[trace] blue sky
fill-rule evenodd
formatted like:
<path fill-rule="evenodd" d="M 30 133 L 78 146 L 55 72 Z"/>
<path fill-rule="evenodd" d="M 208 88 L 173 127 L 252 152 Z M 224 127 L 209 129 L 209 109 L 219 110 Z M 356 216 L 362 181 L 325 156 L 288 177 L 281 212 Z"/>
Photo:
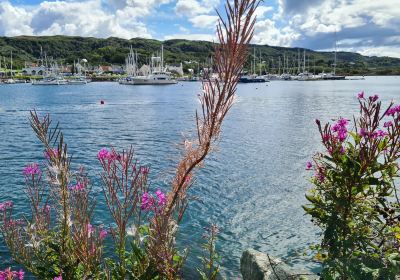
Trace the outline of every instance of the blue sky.
<path fill-rule="evenodd" d="M 223 0 L 46 0 L 0 0 L 0 35 L 5 36 L 32 35 L 68 35 L 89 36 L 105 38 L 112 36 L 124 38 L 142 37 L 163 40 L 175 38 L 182 38 L 200 40 L 212 40 L 215 36 L 216 9 L 222 10 Z M 337 33 L 338 46 L 340 50 L 354 51 L 367 55 L 389 56 L 400 57 L 400 0 L 383 0 L 379 1 L 365 0 L 264 0 L 257 11 L 258 17 L 253 43 L 292 47 L 303 47 L 318 50 L 331 50 Z"/>

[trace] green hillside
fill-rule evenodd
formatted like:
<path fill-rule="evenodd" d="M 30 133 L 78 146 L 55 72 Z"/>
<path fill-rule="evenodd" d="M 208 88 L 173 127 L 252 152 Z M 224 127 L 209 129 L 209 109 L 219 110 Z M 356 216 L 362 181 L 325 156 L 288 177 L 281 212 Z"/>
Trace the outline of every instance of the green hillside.
<path fill-rule="evenodd" d="M 123 64 L 130 46 L 138 51 L 140 63 L 145 63 L 151 54 L 160 50 L 162 43 L 164 46 L 166 63 L 178 63 L 188 61 L 199 61 L 201 66 L 206 64 L 213 52 L 212 43 L 203 41 L 171 40 L 162 42 L 157 40 L 136 38 L 128 40 L 113 37 L 105 39 L 63 36 L 48 36 L 44 37 L 24 36 L 17 37 L 0 37 L 0 56 L 6 57 L 7 62 L 12 50 L 16 69 L 23 67 L 25 61 L 35 61 L 40 55 L 41 48 L 50 56 L 65 64 L 70 63 L 79 58 L 86 58 L 91 65 Z M 343 74 L 400 74 L 400 59 L 387 57 L 366 57 L 357 53 L 343 52 L 338 52 L 337 72 Z M 283 55 L 288 59 L 290 67 L 297 68 L 298 58 L 298 52 L 303 57 L 303 49 L 276 47 L 265 45 L 251 45 L 251 52 L 256 49 L 258 67 L 259 63 L 259 54 L 261 50 L 263 68 L 272 71 L 277 70 L 280 60 L 283 67 Z M 334 60 L 333 52 L 317 52 L 310 50 L 306 50 L 307 60 L 310 70 L 315 72 L 330 71 Z M 197 68 L 196 63 L 185 64 L 186 68 Z M 249 57 L 248 69 L 253 58 Z"/>

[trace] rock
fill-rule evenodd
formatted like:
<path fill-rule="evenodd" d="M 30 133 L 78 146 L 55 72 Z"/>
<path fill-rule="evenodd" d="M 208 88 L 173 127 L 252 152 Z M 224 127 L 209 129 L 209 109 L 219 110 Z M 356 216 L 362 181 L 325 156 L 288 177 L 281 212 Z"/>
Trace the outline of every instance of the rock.
<path fill-rule="evenodd" d="M 242 255 L 240 263 L 240 269 L 244 280 L 310 280 L 320 279 L 317 275 L 310 273 L 312 272 L 296 271 L 292 270 L 291 268 L 279 259 L 257 251 L 252 249 L 247 249 Z"/>

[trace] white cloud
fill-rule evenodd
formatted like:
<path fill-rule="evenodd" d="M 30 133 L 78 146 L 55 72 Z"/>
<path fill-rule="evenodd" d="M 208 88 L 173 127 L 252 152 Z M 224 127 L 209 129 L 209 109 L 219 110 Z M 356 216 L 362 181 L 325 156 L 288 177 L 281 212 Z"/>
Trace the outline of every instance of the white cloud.
<path fill-rule="evenodd" d="M 26 35 L 57 35 L 55 34 L 84 36 L 105 37 L 114 36 L 128 39 L 134 37 L 151 38 L 151 33 L 143 22 L 143 19 L 151 14 L 155 8 L 163 4 L 169 3 L 172 0 L 96 0 L 72 1 L 66 0 L 62 1 L 51 2 L 45 1 L 36 6 L 27 7 L 19 6 L 14 6 L 8 1 L 0 3 L 0 33 L 7 36 Z M 109 6 L 105 7 L 103 1 L 106 1 Z M 111 6 L 114 10 L 106 9 Z"/>
<path fill-rule="evenodd" d="M 256 9 L 255 14 L 258 20 L 263 19 L 265 16 L 265 14 L 271 11 L 273 11 L 274 8 L 270 6 L 260 6 Z"/>
<path fill-rule="evenodd" d="M 257 21 L 255 27 L 255 31 L 253 39 L 253 42 L 259 44 L 266 44 L 276 46 L 291 46 L 292 42 L 293 42 L 299 38 L 300 34 L 295 32 L 294 30 L 289 27 L 280 28 L 276 27 L 275 22 L 269 19 L 266 19 L 261 21 Z"/>
<path fill-rule="evenodd" d="M 218 5 L 220 1 L 221 0 L 178 0 L 176 5 L 175 8 L 176 14 L 179 16 L 186 17 L 190 17 L 202 14 L 207 14 L 213 11 Z"/>
<path fill-rule="evenodd" d="M 24 34 L 31 34 L 34 32 L 30 26 L 30 22 L 32 15 L 28 13 L 25 9 L 16 7 L 12 5 L 7 1 L 0 3 L 0 34 L 4 34 L 6 36 L 14 36 Z"/>
<path fill-rule="evenodd" d="M 215 28 L 219 17 L 218 16 L 206 15 L 199 15 L 191 18 L 188 20 L 192 23 L 194 27 L 201 28 Z"/>

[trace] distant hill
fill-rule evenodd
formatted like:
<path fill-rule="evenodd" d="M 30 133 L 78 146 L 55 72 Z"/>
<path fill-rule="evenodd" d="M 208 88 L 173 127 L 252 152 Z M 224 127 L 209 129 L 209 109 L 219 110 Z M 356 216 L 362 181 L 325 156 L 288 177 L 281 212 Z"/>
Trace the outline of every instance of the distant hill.
<path fill-rule="evenodd" d="M 31 36 L 19 36 L 17 37 L 0 37 L 0 55 L 9 60 L 10 52 L 13 51 L 14 65 L 18 68 L 23 67 L 25 61 L 35 61 L 40 55 L 41 48 L 50 56 L 65 64 L 70 63 L 79 58 L 86 58 L 91 65 L 124 64 L 125 58 L 131 46 L 138 51 L 141 64 L 147 62 L 150 55 L 160 50 L 162 43 L 164 46 L 166 63 L 178 63 L 188 61 L 199 61 L 201 66 L 210 60 L 213 50 L 212 43 L 204 41 L 174 40 L 160 41 L 149 39 L 135 38 L 128 40 L 112 37 L 104 39 L 90 37 L 50 36 L 39 37 Z M 345 52 L 337 52 L 337 73 L 342 74 L 366 75 L 371 74 L 394 75 L 400 75 L 400 59 L 387 57 L 371 57 L 363 56 L 357 53 Z M 263 66 L 271 71 L 279 68 L 279 59 L 283 68 L 283 55 L 289 63 L 290 67 L 297 67 L 298 61 L 298 54 L 300 53 L 302 63 L 304 49 L 277 47 L 265 45 L 251 45 L 251 54 L 256 48 L 257 67 L 259 63 L 259 54 L 261 50 Z M 334 60 L 334 54 L 330 52 L 319 52 L 306 49 L 307 64 L 314 72 L 330 71 Z M 197 68 L 197 63 L 185 64 L 185 68 Z M 253 58 L 249 57 L 248 69 Z"/>

